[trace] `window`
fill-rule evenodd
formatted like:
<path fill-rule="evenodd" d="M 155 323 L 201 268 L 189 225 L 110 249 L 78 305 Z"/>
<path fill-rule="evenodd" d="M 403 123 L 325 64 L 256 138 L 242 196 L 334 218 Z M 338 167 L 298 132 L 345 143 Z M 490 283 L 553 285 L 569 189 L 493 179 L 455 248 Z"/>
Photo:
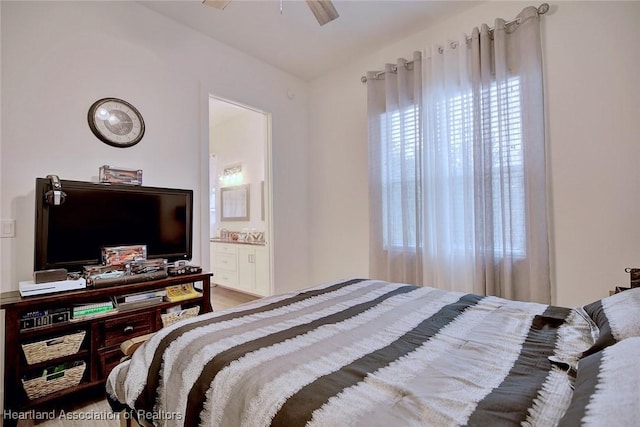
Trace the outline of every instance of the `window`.
<path fill-rule="evenodd" d="M 418 212 L 420 208 L 419 183 L 419 165 L 420 160 L 417 153 L 420 140 L 419 117 L 418 107 L 412 106 L 400 111 L 395 111 L 381 115 L 382 167 L 382 193 L 383 243 L 385 248 L 394 247 L 416 247 Z"/>
<path fill-rule="evenodd" d="M 489 113 L 482 112 L 489 115 L 490 123 L 488 131 L 490 135 L 492 159 L 491 178 L 493 200 L 493 248 L 498 253 L 517 255 L 524 257 L 526 253 L 526 237 L 524 179 L 524 154 L 522 139 L 521 90 L 519 77 L 513 77 L 501 86 L 496 84 L 491 86 L 489 97 Z"/>
<path fill-rule="evenodd" d="M 478 242 L 464 238 L 464 223 L 470 209 L 476 221 L 474 226 L 493 231 L 493 235 L 485 236 L 485 250 L 492 250 L 498 254 L 508 254 L 525 257 L 526 231 L 524 185 L 524 160 L 523 156 L 520 77 L 514 77 L 501 86 L 494 84 L 477 100 L 472 92 L 461 93 L 436 106 L 437 125 L 433 127 L 435 140 L 446 142 L 436 147 L 439 170 L 435 175 L 437 188 L 448 188 L 451 206 L 448 212 L 453 235 L 452 247 L 462 250 L 475 250 L 462 245 L 476 246 Z M 418 107 L 411 107 L 404 110 L 387 113 L 381 116 L 383 225 L 384 248 L 415 247 L 421 208 L 421 161 L 420 157 L 422 140 Z M 476 215 L 473 211 L 483 204 L 486 215 Z M 476 115 L 481 115 L 479 127 Z M 482 138 L 478 138 L 478 132 L 482 132 Z"/>

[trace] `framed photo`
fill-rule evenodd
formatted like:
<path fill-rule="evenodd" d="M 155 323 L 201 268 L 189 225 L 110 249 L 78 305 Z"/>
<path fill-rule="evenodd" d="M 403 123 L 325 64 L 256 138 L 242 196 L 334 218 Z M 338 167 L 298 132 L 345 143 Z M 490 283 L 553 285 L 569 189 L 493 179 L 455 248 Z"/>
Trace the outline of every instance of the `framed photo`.
<path fill-rule="evenodd" d="M 220 202 L 221 221 L 249 221 L 250 218 L 249 213 L 250 206 L 249 205 L 249 185 L 238 185 L 240 186 L 224 187 L 220 189 L 220 194 L 221 204 Z"/>

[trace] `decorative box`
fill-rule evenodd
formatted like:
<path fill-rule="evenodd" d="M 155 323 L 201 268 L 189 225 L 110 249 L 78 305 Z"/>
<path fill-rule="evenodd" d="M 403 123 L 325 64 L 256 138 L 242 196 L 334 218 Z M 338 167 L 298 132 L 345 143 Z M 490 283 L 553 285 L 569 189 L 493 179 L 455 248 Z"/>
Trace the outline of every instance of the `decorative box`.
<path fill-rule="evenodd" d="M 127 267 L 124 265 L 118 266 L 93 265 L 89 266 L 85 266 L 83 270 L 83 275 L 86 280 L 87 287 L 102 287 L 111 286 L 116 284 L 120 284 L 122 279 L 128 274 Z"/>
<path fill-rule="evenodd" d="M 167 259 L 161 258 L 157 258 L 153 259 L 141 259 L 133 261 L 128 264 L 128 270 L 129 274 L 134 274 L 152 273 L 162 271 L 166 272 L 168 269 L 168 264 Z"/>
<path fill-rule="evenodd" d="M 102 183 L 124 184 L 135 185 L 142 185 L 142 170 L 117 168 L 113 168 L 108 165 L 102 165 L 99 170 L 99 181 Z"/>
<path fill-rule="evenodd" d="M 105 266 L 122 266 L 135 261 L 146 260 L 147 256 L 147 249 L 146 245 L 124 245 L 126 246 L 103 247 L 102 250 L 102 261 Z"/>

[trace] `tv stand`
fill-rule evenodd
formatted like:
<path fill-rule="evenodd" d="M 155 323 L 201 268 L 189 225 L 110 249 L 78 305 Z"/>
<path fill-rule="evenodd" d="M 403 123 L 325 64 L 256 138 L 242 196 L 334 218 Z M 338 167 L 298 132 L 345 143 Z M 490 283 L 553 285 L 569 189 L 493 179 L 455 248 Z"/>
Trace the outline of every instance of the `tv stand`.
<path fill-rule="evenodd" d="M 89 391 L 103 392 L 106 379 L 112 368 L 119 363 L 121 357 L 120 344 L 128 339 L 154 332 L 162 328 L 162 316 L 169 308 L 180 305 L 184 308 L 199 307 L 200 314 L 212 311 L 210 297 L 211 273 L 199 273 L 102 288 L 90 288 L 74 291 L 22 298 L 17 290 L 0 294 L 0 308 L 5 310 L 4 426 L 16 426 L 19 416 L 30 410 L 42 410 L 61 409 L 61 401 L 71 398 L 79 398 Z M 112 297 L 164 289 L 169 286 L 187 283 L 202 284 L 201 292 L 196 297 L 181 301 L 163 301 L 124 311 L 117 311 L 26 329 L 20 329 L 20 319 L 28 312 L 52 310 L 108 300 Z M 45 369 L 76 362 L 84 365 L 84 371 L 78 383 L 36 398 L 30 398 L 23 384 L 23 379 L 36 376 Z M 64 354 L 49 360 L 28 364 L 23 346 L 32 343 L 49 343 L 73 335 L 85 335 L 79 349 L 71 354 Z"/>

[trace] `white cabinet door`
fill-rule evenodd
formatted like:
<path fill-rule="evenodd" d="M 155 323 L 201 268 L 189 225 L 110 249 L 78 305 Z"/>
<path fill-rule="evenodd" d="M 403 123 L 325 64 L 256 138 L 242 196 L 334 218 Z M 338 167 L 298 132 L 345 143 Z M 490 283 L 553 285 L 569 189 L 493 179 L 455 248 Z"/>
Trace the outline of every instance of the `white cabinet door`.
<path fill-rule="evenodd" d="M 260 247 L 255 249 L 255 275 L 256 293 L 263 296 L 271 295 L 269 268 L 269 260 L 267 248 L 263 247 Z"/>
<path fill-rule="evenodd" d="M 255 249 L 252 247 L 246 247 L 242 246 L 238 248 L 238 268 L 239 286 L 246 291 L 254 293 L 255 291 Z"/>
<path fill-rule="evenodd" d="M 265 247 L 256 246 L 238 247 L 238 260 L 239 286 L 247 291 L 257 295 L 265 296 L 270 295 L 268 253 Z"/>
<path fill-rule="evenodd" d="M 215 242 L 211 243 L 211 263 L 214 275 L 212 279 L 213 283 L 233 288 L 237 290 L 261 296 L 271 295 L 268 250 L 265 246 L 220 243 Z"/>

